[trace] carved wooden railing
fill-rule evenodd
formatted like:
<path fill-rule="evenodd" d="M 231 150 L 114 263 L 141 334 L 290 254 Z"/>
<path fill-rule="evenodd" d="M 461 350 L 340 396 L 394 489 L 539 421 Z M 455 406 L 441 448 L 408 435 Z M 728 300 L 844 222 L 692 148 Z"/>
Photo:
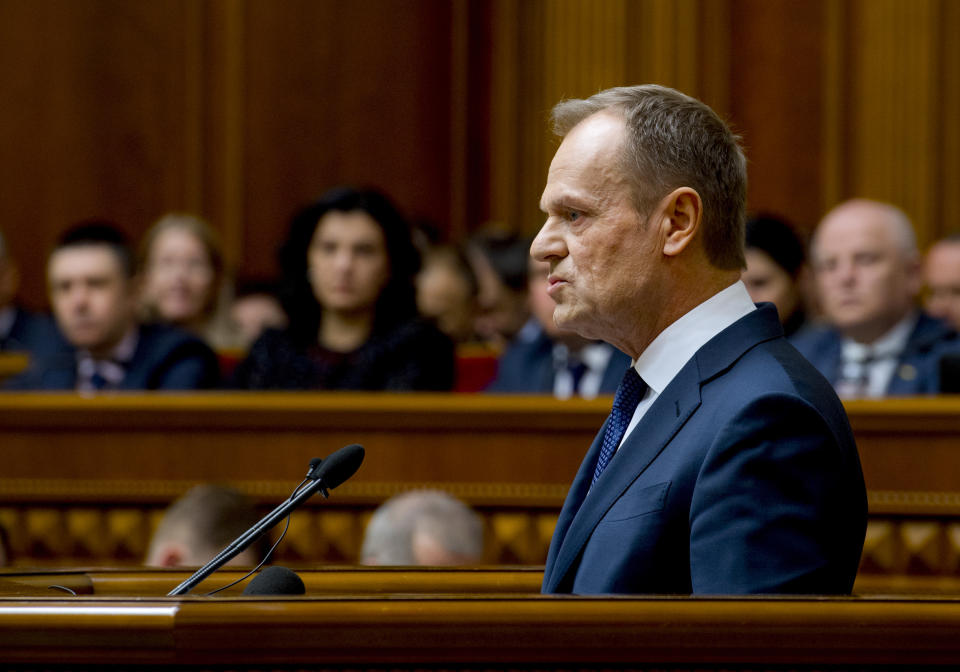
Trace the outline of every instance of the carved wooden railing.
<path fill-rule="evenodd" d="M 556 516 L 580 459 L 608 411 L 610 399 L 563 402 L 541 397 L 500 397 L 479 395 L 277 394 L 212 393 L 184 395 L 121 395 L 86 398 L 71 394 L 0 394 L 0 522 L 8 531 L 15 560 L 20 564 L 94 565 L 139 562 L 163 507 L 194 483 L 204 481 L 231 482 L 269 507 L 288 495 L 312 456 L 323 456 L 350 442 L 366 445 L 367 459 L 356 476 L 325 501 L 317 498 L 295 516 L 277 561 L 302 565 L 354 561 L 369 512 L 390 495 L 414 487 L 440 487 L 464 499 L 484 515 L 487 535 L 486 560 L 492 563 L 542 564 Z M 847 408 L 857 439 L 869 492 L 870 520 L 860 578 L 920 577 L 935 591 L 960 577 L 960 397 L 847 402 Z"/>

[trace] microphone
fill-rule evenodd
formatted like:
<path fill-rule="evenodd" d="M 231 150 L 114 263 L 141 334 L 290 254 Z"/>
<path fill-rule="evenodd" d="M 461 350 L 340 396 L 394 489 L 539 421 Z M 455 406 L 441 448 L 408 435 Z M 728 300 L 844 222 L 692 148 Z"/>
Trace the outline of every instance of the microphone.
<path fill-rule="evenodd" d="M 295 493 L 225 548 L 216 556 L 170 592 L 168 596 L 183 595 L 246 548 L 319 490 L 325 498 L 329 496 L 328 489 L 334 489 L 351 477 L 361 465 L 365 454 L 364 448 L 358 444 L 352 444 L 342 448 L 318 463 L 311 461 L 308 477 L 312 480 L 310 484 Z"/>
<path fill-rule="evenodd" d="M 286 567 L 278 566 L 271 566 L 266 568 L 253 578 L 243 591 L 243 595 L 305 595 L 305 586 L 301 578 L 294 572 Z"/>

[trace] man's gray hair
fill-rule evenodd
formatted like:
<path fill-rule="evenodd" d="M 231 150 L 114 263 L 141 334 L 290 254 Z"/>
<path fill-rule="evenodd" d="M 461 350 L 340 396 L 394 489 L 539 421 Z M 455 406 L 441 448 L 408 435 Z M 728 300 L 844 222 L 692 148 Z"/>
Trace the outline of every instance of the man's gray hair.
<path fill-rule="evenodd" d="M 365 564 L 386 565 L 418 565 L 412 542 L 417 535 L 422 534 L 435 541 L 446 551 L 467 561 L 480 561 L 483 553 L 483 526 L 479 516 L 463 502 L 444 492 L 428 490 L 415 490 L 392 497 L 378 508 L 367 525 L 361 551 L 361 559 Z"/>
<path fill-rule="evenodd" d="M 609 88 L 586 99 L 563 100 L 555 106 L 552 113 L 554 132 L 562 138 L 584 119 L 598 112 L 609 111 L 622 115 L 626 125 L 627 139 L 620 157 L 623 173 L 634 191 L 636 208 L 646 218 L 660 199 L 675 189 L 685 186 L 696 190 L 703 202 L 702 224 L 705 251 L 711 263 L 720 269 L 739 269 L 744 267 L 745 218 L 747 179 L 746 160 L 738 138 L 708 105 L 675 90 L 657 85 Z"/>

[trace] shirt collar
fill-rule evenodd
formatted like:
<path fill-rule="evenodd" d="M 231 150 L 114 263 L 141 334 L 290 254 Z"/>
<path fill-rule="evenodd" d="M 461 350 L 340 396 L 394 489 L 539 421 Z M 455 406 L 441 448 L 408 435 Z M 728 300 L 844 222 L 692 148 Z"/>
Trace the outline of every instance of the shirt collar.
<path fill-rule="evenodd" d="M 715 336 L 738 320 L 756 309 L 742 281 L 737 281 L 700 304 L 679 318 L 660 333 L 633 364 L 637 372 L 652 390 L 659 395 L 700 348 Z"/>
<path fill-rule="evenodd" d="M 105 360 L 127 365 L 133 358 L 139 338 L 139 328 L 133 326 L 113 349 Z M 79 360 L 86 359 L 95 360 L 88 350 L 79 350 L 77 354 Z"/>

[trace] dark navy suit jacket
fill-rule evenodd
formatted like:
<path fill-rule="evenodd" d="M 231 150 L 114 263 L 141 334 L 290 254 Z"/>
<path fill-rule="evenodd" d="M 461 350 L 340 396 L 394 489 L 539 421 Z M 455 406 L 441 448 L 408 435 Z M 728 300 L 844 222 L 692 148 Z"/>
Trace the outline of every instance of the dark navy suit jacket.
<path fill-rule="evenodd" d="M 589 486 L 599 452 L 603 428 L 590 448 L 574 480 L 556 526 L 545 569 L 543 592 L 726 594 L 763 593 L 850 593 L 858 565 L 866 526 L 866 494 L 858 455 L 845 411 L 830 384 L 785 340 L 774 307 L 762 303 L 758 310 L 742 318 L 701 347 L 656 400 L 619 449 L 591 491 Z"/>
<path fill-rule="evenodd" d="M 123 390 L 183 390 L 213 388 L 219 383 L 219 370 L 217 357 L 203 341 L 182 330 L 162 325 L 142 325 L 140 331 L 136 349 L 119 388 Z M 56 352 L 38 355 L 25 372 L 7 382 L 6 389 L 27 390 L 76 390 L 76 352 L 69 347 Z"/>
<path fill-rule="evenodd" d="M 14 308 L 15 317 L 10 329 L 6 336 L 0 339 L 0 351 L 21 351 L 35 353 L 47 353 L 62 349 L 65 344 L 50 316 L 33 314 L 19 308 Z"/>
<path fill-rule="evenodd" d="M 488 392 L 507 393 L 538 393 L 553 394 L 555 373 L 553 358 L 553 342 L 540 327 L 532 337 L 524 338 L 523 331 L 512 341 L 498 361 L 497 376 L 487 389 Z M 603 373 L 599 389 L 599 394 L 614 394 L 625 372 L 631 361 L 630 357 L 612 346 L 605 344 L 613 351 Z"/>
<path fill-rule="evenodd" d="M 906 396 L 922 394 L 935 394 L 939 392 L 939 362 L 944 354 L 960 352 L 960 340 L 955 332 L 946 324 L 921 312 L 917 325 L 911 333 L 886 392 L 890 396 Z M 835 386 L 840 378 L 842 343 L 842 337 L 836 329 L 828 326 L 811 326 L 800 331 L 790 341 Z"/>

